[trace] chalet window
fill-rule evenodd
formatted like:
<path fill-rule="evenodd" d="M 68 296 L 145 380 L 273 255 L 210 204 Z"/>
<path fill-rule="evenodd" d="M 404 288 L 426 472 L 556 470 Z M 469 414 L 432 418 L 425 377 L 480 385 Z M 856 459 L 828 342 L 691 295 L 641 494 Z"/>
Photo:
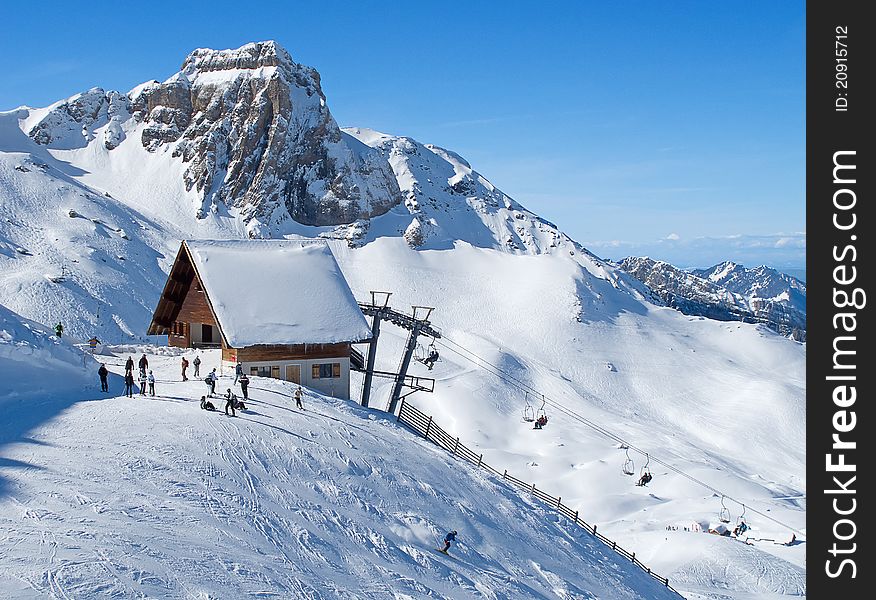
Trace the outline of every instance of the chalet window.
<path fill-rule="evenodd" d="M 324 363 L 322 364 L 314 364 L 312 367 L 312 379 L 333 378 L 339 378 L 341 375 L 340 363 Z"/>
<path fill-rule="evenodd" d="M 271 366 L 271 377 L 279 379 L 280 377 L 280 367 L 278 366 Z"/>
<path fill-rule="evenodd" d="M 264 377 L 272 377 L 272 370 L 275 369 L 279 372 L 279 367 L 263 366 L 251 366 L 250 369 L 250 374 L 255 376 Z"/>

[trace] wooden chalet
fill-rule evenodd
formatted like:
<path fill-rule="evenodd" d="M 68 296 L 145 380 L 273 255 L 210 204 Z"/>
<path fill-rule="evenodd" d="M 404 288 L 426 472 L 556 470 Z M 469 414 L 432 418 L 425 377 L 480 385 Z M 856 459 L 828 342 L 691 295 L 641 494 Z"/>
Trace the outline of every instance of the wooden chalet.
<path fill-rule="evenodd" d="M 371 335 L 370 329 L 326 242 L 306 240 L 185 240 L 181 244 L 148 329 L 148 335 L 168 335 L 168 345 L 187 348 L 221 349 L 223 368 L 233 369 L 238 361 L 250 375 L 285 379 L 336 397 L 348 399 L 351 344 L 368 340 Z"/>

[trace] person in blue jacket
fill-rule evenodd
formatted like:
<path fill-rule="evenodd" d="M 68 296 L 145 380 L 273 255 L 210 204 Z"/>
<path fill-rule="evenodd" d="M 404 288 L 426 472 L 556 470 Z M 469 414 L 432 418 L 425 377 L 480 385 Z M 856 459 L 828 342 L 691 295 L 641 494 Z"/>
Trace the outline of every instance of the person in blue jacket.
<path fill-rule="evenodd" d="M 451 545 L 451 542 L 456 541 L 457 531 L 453 530 L 445 535 L 444 540 L 444 544 L 445 544 L 444 548 L 440 549 L 441 552 L 447 553 Z"/>

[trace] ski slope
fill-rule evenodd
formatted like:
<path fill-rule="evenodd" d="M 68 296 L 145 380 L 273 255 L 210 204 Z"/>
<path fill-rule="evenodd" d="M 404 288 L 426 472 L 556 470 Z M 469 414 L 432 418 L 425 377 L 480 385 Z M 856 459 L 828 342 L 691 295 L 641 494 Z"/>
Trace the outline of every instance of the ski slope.
<path fill-rule="evenodd" d="M 179 356 L 167 349 L 148 357 L 158 380 L 156 397 L 119 397 L 124 358 L 139 355 L 140 348 L 121 348 L 116 355 L 100 356 L 113 373 L 109 394 L 98 393 L 95 386 L 73 387 L 39 401 L 39 423 L 28 417 L 35 406 L 17 400 L 3 400 L 4 418 L 0 430 L 0 596 L 20 598 L 243 598 L 673 598 L 677 596 L 586 533 L 500 482 L 488 478 L 419 439 L 381 412 L 307 393 L 303 412 L 294 408 L 289 383 L 253 377 L 248 410 L 233 417 L 199 410 L 197 399 L 205 391 L 202 381 L 179 382 Z M 445 531 L 459 530 L 459 541 L 448 558 L 434 551 Z M 204 372 L 219 364 L 218 351 L 204 353 Z M 231 387 L 231 377 L 222 377 L 216 391 Z"/>
<path fill-rule="evenodd" d="M 108 344 L 162 342 L 144 335 L 181 239 L 245 239 L 249 234 L 326 239 L 357 299 L 367 300 L 372 289 L 392 292 L 391 305 L 401 311 L 413 304 L 435 306 L 431 321 L 445 335 L 437 343 L 442 358 L 431 372 L 416 362 L 411 373 L 437 378 L 435 394 L 418 393 L 409 399 L 490 463 L 561 498 L 692 598 L 790 598 L 805 595 L 805 347 L 757 326 L 690 317 L 655 303 L 640 283 L 581 248 L 552 225 L 513 201 L 452 151 L 362 128 L 344 129 L 345 144 L 373 158 L 375 149 L 389 162 L 405 200 L 383 215 L 345 225 L 310 227 L 285 219 L 253 228 L 244 211 L 219 203 L 207 204 L 195 189 L 185 189 L 185 165 L 168 146 L 149 152 L 141 143 L 144 125 L 133 120 L 48 125 L 58 144 L 43 146 L 25 133 L 50 112 L 26 108 L 0 113 L 0 305 L 48 327 L 60 320 L 79 343 L 95 335 Z M 0 402 L 5 403 L 0 437 L 0 502 L 6 519 L 0 544 L 4 589 L 13 595 L 224 596 L 211 586 L 218 573 L 234 572 L 289 596 L 282 556 L 308 567 L 302 579 L 328 596 L 336 560 L 356 565 L 379 554 L 358 542 L 380 530 L 390 558 L 380 557 L 384 576 L 365 576 L 348 566 L 339 586 L 410 579 L 449 596 L 448 588 L 432 582 L 432 565 L 444 579 L 469 577 L 467 596 L 530 597 L 560 583 L 539 587 L 526 578 L 544 568 L 572 586 L 588 571 L 567 554 L 548 561 L 557 538 L 531 542 L 525 533 L 541 522 L 521 516 L 534 513 L 552 529 L 549 513 L 508 510 L 522 524 L 483 538 L 503 548 L 528 549 L 519 561 L 492 563 L 495 547 L 471 542 L 452 510 L 423 508 L 438 501 L 414 480 L 443 490 L 448 472 L 420 471 L 447 458 L 399 431 L 379 413 L 326 401 L 324 412 L 360 437 L 317 431 L 323 447 L 333 443 L 344 454 L 348 442 L 381 457 L 381 474 L 411 464 L 410 488 L 347 473 L 365 468 L 358 453 L 343 458 L 306 454 L 315 425 L 275 407 L 253 407 L 262 422 L 290 431 L 304 461 L 324 470 L 315 474 L 297 463 L 282 465 L 303 481 L 338 487 L 337 495 L 374 497 L 359 489 L 373 486 L 403 506 L 402 494 L 411 494 L 424 520 L 406 540 L 425 554 L 443 527 L 460 528 L 467 566 L 406 559 L 401 534 L 386 534 L 373 508 L 362 507 L 360 529 L 354 535 L 321 524 L 321 530 L 299 515 L 333 494 L 308 490 L 310 504 L 282 510 L 285 489 L 274 468 L 255 467 L 245 475 L 231 456 L 217 450 L 246 439 L 253 463 L 271 466 L 278 453 L 246 420 L 217 429 L 188 401 L 200 395 L 199 384 L 175 384 L 170 399 L 132 403 L 98 396 L 91 364 L 85 392 L 80 354 L 9 312 L 2 329 L 12 333 L 0 340 Z M 633 485 L 647 457 L 634 451 L 635 477 L 620 473 L 626 454 L 585 419 L 746 505 L 751 542 L 697 533 L 716 521 L 722 500 L 707 488 L 655 462 L 647 489 Z M 258 481 L 259 504 L 287 555 L 280 553 L 240 507 L 253 495 L 246 476 Z M 406 337 L 385 325 L 381 333 L 377 369 L 394 372 Z M 627 572 L 622 564 L 615 579 L 588 581 L 583 589 L 604 597 L 644 594 L 638 583 L 616 584 Z M 506 591 L 476 592 L 472 564 L 517 578 Z M 520 419 L 527 401 L 537 410 L 543 393 L 550 424 L 538 433 Z M 215 531 L 224 553 L 206 555 L 210 578 L 195 573 L 200 543 Z M 177 376 L 173 352 L 152 347 L 165 380 Z M 308 554 L 276 532 L 330 540 Z M 452 480 L 461 491 L 491 487 L 477 476 Z M 377 379 L 372 406 L 384 408 L 391 386 Z M 54 535 L 68 563 L 61 568 L 50 561 Z M 429 592 L 398 584 L 398 596 L 422 597 Z M 94 521 L 101 532 L 96 541 L 77 539 Z M 473 496 L 489 505 L 504 506 L 507 496 Z M 60 490 L 81 489 L 88 500 L 81 505 Z M 470 520 L 499 527 L 484 512 L 471 512 Z M 185 491 L 201 490 L 202 501 L 185 505 Z M 741 503 L 726 501 L 734 522 L 743 511 Z M 504 380 L 489 374 L 484 359 L 504 373 Z M 33 504 L 42 521 L 20 516 Z M 109 562 L 100 563 L 94 553 L 109 547 Z M 127 515 L 91 507 L 122 505 Z M 537 391 L 528 397 L 510 376 Z M 800 533 L 790 547 L 776 543 Z M 178 523 L 196 523 L 191 536 Z M 190 541 L 195 551 L 177 558 Z"/>

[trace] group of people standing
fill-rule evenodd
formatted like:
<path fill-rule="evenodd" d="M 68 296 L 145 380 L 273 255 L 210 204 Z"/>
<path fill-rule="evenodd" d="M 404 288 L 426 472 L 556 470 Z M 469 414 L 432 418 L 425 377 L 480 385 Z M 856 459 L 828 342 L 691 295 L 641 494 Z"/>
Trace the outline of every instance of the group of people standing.
<path fill-rule="evenodd" d="M 138 379 L 140 386 L 140 395 L 146 395 L 148 386 L 149 396 L 155 396 L 155 378 L 152 370 L 148 370 L 148 361 L 145 352 L 138 361 L 139 371 Z M 125 391 L 126 397 L 133 397 L 133 390 L 135 382 L 133 371 L 134 369 L 134 361 L 130 355 L 125 364 L 125 373 L 124 377 Z M 101 363 L 98 372 L 102 392 L 108 392 L 108 376 L 109 372 L 105 363 Z"/>
<path fill-rule="evenodd" d="M 244 372 L 242 363 L 236 362 L 234 384 L 240 384 L 243 400 L 239 400 L 229 387 L 225 395 L 225 414 L 231 416 L 236 416 L 235 410 L 247 410 L 244 402 L 249 400 L 248 392 L 249 378 Z M 155 378 L 152 370 L 148 369 L 149 364 L 145 352 L 138 361 L 140 390 L 140 395 L 146 395 L 147 389 L 150 396 L 155 396 Z M 207 394 L 201 398 L 200 407 L 206 410 L 216 410 L 215 406 L 207 399 L 214 396 L 216 383 L 218 379 L 215 367 L 203 378 L 207 388 Z M 133 389 L 135 384 L 133 359 L 130 355 L 125 363 L 125 371 L 124 380 L 126 397 L 133 397 Z M 108 392 L 108 370 L 103 362 L 98 371 L 102 392 Z M 299 384 L 293 395 L 297 408 L 304 410 L 302 401 L 303 391 Z M 188 381 L 187 371 L 190 363 L 184 355 L 181 359 L 181 373 L 183 382 Z M 201 358 L 197 354 L 191 363 L 194 368 L 194 377 L 200 377 Z"/>

